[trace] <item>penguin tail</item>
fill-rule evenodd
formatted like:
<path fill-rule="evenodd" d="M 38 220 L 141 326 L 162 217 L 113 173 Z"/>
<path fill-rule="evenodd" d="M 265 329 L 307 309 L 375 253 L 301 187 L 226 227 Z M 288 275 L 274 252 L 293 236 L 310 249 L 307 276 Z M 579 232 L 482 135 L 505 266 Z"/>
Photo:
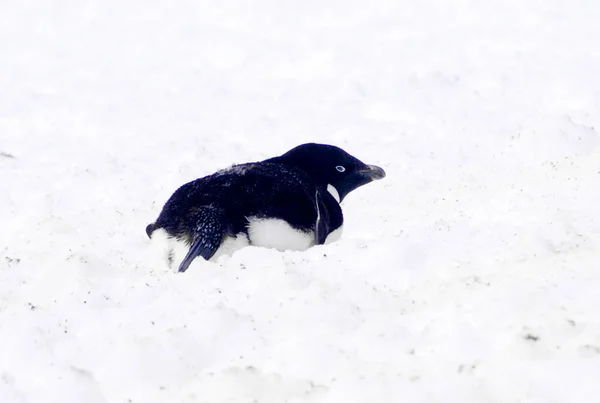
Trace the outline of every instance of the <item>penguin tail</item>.
<path fill-rule="evenodd" d="M 156 228 L 156 227 L 155 223 L 150 223 L 146 228 L 146 234 L 150 239 L 153 232 Z"/>
<path fill-rule="evenodd" d="M 193 222 L 196 224 L 192 231 L 192 241 L 188 252 L 182 261 L 178 269 L 179 272 L 185 272 L 194 259 L 199 256 L 203 257 L 205 260 L 209 260 L 216 252 L 221 244 L 226 231 L 225 218 L 224 210 L 211 206 L 200 206 L 193 214 Z"/>

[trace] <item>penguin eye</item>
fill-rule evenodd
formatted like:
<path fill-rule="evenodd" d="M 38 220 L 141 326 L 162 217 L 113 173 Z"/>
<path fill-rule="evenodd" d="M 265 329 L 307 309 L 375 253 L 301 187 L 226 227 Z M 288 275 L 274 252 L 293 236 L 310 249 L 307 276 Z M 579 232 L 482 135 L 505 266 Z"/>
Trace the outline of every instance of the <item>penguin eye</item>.
<path fill-rule="evenodd" d="M 345 172 L 345 170 L 346 170 L 344 166 L 338 165 L 337 167 L 336 165 L 336 170 L 341 173 Z"/>

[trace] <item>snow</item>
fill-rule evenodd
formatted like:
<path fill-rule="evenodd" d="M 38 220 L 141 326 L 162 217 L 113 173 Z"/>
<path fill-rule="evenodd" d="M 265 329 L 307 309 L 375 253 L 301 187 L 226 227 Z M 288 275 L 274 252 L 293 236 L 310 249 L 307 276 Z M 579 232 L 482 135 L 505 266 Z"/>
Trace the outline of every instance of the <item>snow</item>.
<path fill-rule="evenodd" d="M 0 6 L 0 253 L 0 402 L 525 402 L 593 402 L 600 393 L 600 44 L 600 9 L 595 1 L 435 0 L 429 2 L 371 1 L 228 1 L 4 0 Z M 345 226 L 340 241 L 296 253 L 249 247 L 217 262 L 195 262 L 181 275 L 151 254 L 145 229 L 178 185 L 235 164 L 272 157 L 308 141 L 336 144 L 367 163 L 384 167 L 388 177 L 354 191 L 344 200 Z"/>

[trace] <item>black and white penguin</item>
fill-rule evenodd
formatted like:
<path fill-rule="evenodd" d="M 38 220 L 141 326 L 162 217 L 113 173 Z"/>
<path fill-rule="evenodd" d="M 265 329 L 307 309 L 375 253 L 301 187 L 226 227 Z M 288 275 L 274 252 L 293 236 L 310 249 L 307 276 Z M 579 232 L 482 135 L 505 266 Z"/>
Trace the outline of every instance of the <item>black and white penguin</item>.
<path fill-rule="evenodd" d="M 167 242 L 167 257 L 170 265 L 179 264 L 179 272 L 185 271 L 196 257 L 212 260 L 248 245 L 253 245 L 285 250 L 305 250 L 312 246 L 331 242 L 340 239 L 343 221 L 342 211 L 339 203 L 353 190 L 372 181 L 385 177 L 384 169 L 374 165 L 367 165 L 338 147 L 330 145 L 310 143 L 298 146 L 280 156 L 257 162 L 235 165 L 186 184 L 177 189 L 164 206 L 156 222 L 147 226 L 146 233 L 152 240 L 159 239 Z"/>

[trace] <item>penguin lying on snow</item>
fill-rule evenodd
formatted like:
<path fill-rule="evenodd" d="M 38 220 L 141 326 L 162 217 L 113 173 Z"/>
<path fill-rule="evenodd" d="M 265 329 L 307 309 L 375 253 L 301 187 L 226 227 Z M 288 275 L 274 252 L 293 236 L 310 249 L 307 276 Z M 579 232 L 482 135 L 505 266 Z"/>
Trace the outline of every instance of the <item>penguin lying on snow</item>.
<path fill-rule="evenodd" d="M 366 164 L 336 146 L 310 143 L 297 146 L 283 155 L 258 162 L 239 164 L 185 184 L 175 191 L 163 208 L 156 222 L 147 226 L 146 233 L 152 239 L 165 237 L 170 246 L 168 252 L 169 263 L 174 263 L 176 251 L 185 254 L 179 265 L 179 272 L 185 271 L 196 257 L 200 256 L 208 260 L 248 245 L 254 245 L 286 250 L 304 250 L 314 245 L 320 245 L 340 239 L 343 220 L 342 210 L 339 204 L 349 192 L 372 181 L 385 177 L 385 171 L 377 166 Z"/>

